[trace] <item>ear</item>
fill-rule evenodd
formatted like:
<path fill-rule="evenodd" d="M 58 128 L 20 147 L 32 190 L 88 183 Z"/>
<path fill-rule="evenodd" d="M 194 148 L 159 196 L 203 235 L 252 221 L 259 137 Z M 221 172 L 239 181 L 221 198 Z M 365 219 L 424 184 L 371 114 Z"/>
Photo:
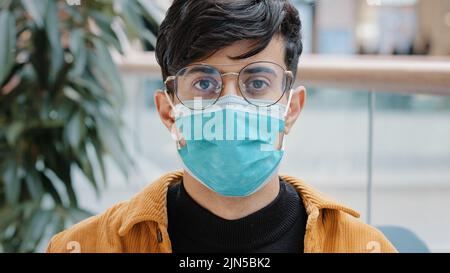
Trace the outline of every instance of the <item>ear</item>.
<path fill-rule="evenodd" d="M 284 132 L 287 136 L 288 135 L 295 122 L 298 118 L 304 106 L 306 98 L 306 90 L 304 86 L 300 86 L 290 91 L 293 92 L 287 115 L 285 121 L 285 128 Z"/>
<path fill-rule="evenodd" d="M 161 120 L 166 127 L 170 130 L 172 129 L 175 122 L 174 118 L 171 113 L 172 112 L 172 108 L 170 102 L 167 100 L 169 99 L 164 92 L 164 91 L 160 90 L 156 90 L 154 96 L 154 102 L 155 104 Z"/>

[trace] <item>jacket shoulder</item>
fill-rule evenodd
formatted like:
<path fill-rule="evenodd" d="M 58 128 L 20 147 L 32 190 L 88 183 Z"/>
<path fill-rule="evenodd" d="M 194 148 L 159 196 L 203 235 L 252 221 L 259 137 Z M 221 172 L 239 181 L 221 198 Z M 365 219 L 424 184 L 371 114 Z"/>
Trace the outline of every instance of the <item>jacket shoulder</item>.
<path fill-rule="evenodd" d="M 98 215 L 90 217 L 76 224 L 70 228 L 59 233 L 53 236 L 48 244 L 46 252 L 49 253 L 65 253 L 98 252 L 119 252 L 121 249 L 118 231 L 123 220 L 129 202 L 122 202 L 115 205 L 104 212 Z"/>
<path fill-rule="evenodd" d="M 324 248 L 325 252 L 365 253 L 397 253 L 396 249 L 380 230 L 374 227 L 365 223 L 361 220 L 345 212 L 333 210 L 334 211 L 325 210 L 323 220 L 327 240 L 334 243 L 324 243 Z M 331 236 L 335 238 L 327 238 L 327 237 Z"/>

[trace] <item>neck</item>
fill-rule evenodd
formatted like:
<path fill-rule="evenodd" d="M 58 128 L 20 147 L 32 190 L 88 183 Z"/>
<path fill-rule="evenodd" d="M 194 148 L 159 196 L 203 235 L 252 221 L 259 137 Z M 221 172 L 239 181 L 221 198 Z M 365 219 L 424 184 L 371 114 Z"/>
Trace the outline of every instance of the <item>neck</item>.
<path fill-rule="evenodd" d="M 226 220 L 236 220 L 247 216 L 263 208 L 269 204 L 275 199 L 279 192 L 279 184 L 278 175 L 274 175 L 268 183 L 252 195 L 244 197 L 229 197 L 223 196 L 209 189 L 202 184 L 185 171 L 183 177 L 184 187 L 193 200 L 212 213 Z"/>

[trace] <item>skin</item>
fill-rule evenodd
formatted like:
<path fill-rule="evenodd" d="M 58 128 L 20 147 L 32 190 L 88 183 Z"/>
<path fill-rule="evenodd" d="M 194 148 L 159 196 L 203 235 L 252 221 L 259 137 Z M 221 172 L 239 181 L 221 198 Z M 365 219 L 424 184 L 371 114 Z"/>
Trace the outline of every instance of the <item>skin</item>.
<path fill-rule="evenodd" d="M 242 197 L 225 197 L 209 189 L 202 184 L 185 171 L 184 173 L 183 182 L 187 192 L 197 203 L 214 214 L 224 219 L 231 220 L 239 219 L 249 215 L 263 208 L 269 204 L 275 199 L 279 192 L 279 183 L 278 174 L 274 175 L 266 185 L 250 196 Z M 284 41 L 276 35 L 266 48 L 258 54 L 246 59 L 237 60 L 233 60 L 228 56 L 237 56 L 248 51 L 251 47 L 251 41 L 245 40 L 240 41 L 218 51 L 213 55 L 206 59 L 201 60 L 201 63 L 205 63 L 209 65 L 225 64 L 228 66 L 216 66 L 221 73 L 234 72 L 238 72 L 241 68 L 250 63 L 258 61 L 271 61 L 286 67 L 284 60 Z M 284 132 L 287 136 L 298 118 L 305 102 L 306 94 L 305 86 L 299 86 L 294 89 L 288 113 L 285 120 L 285 128 Z M 171 106 L 163 91 L 157 90 L 154 96 L 155 104 L 160 117 L 163 123 L 170 131 L 173 126 L 175 121 L 172 115 Z M 224 89 L 221 95 L 241 95 L 237 83 L 236 77 L 224 77 Z M 180 103 L 175 96 L 171 97 L 174 104 Z M 287 103 L 287 94 L 282 100 Z"/>

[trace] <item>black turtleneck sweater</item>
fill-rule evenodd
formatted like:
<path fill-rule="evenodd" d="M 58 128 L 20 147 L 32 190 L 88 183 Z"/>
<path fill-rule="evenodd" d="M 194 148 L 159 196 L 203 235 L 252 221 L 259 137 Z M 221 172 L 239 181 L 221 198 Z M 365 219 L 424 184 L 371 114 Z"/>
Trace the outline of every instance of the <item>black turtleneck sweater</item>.
<path fill-rule="evenodd" d="M 167 195 L 168 221 L 168 230 L 172 245 L 173 253 L 205 253 L 218 252 L 225 253 L 229 252 L 250 253 L 303 253 L 303 244 L 307 215 L 301 199 L 293 186 L 281 180 L 279 194 L 269 205 L 243 218 L 235 220 L 227 220 L 215 215 L 195 202 L 187 193 L 182 182 L 176 183 L 169 188 Z"/>

